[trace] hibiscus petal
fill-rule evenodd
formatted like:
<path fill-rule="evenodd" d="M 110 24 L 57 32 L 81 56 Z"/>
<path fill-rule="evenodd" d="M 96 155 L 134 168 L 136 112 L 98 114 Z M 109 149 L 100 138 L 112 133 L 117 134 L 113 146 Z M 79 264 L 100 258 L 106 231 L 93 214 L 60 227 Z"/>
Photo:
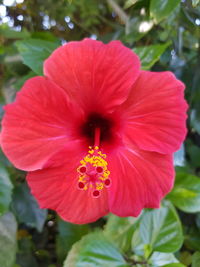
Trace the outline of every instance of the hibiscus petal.
<path fill-rule="evenodd" d="M 70 129 L 75 119 L 73 115 L 80 112 L 72 112 L 73 107 L 69 102 L 65 91 L 57 86 L 46 78 L 42 77 L 36 77 L 27 81 L 22 89 L 18 94 L 15 102 L 6 106 L 5 107 L 5 115 L 2 122 L 1 143 L 1 147 L 6 155 L 15 166 L 20 169 L 31 171 L 42 168 L 49 157 L 61 149 L 66 142 L 68 142 Z"/>
<path fill-rule="evenodd" d="M 110 211 L 119 216 L 125 217 L 126 216 L 138 216 L 143 208 L 158 208 L 161 200 L 172 188 L 174 180 L 174 173 L 172 157 L 171 155 L 165 155 L 154 152 L 143 151 L 131 146 L 120 149 L 114 156 L 109 158 L 109 169 L 111 173 L 112 186 L 110 187 L 109 194 L 109 201 Z"/>
<path fill-rule="evenodd" d="M 57 213 L 65 220 L 72 223 L 81 224 L 92 222 L 105 215 L 108 213 L 108 208 L 107 193 L 104 189 L 99 198 L 93 198 L 90 189 L 86 190 L 87 191 L 78 189 L 78 181 L 77 168 L 80 164 L 81 155 L 80 149 L 81 145 L 75 144 L 70 148 L 65 148 L 56 155 L 49 161 L 51 166 L 45 169 L 28 173 L 27 180 L 33 194 L 38 201 L 41 208 L 46 208 L 56 210 Z M 56 166 L 59 158 L 64 158 L 66 162 L 61 166 Z"/>
<path fill-rule="evenodd" d="M 44 63 L 44 74 L 51 79 L 67 91 L 69 95 L 75 99 L 86 109 L 91 110 L 90 109 L 112 111 L 114 107 L 125 101 L 132 85 L 137 78 L 139 74 L 140 63 L 138 57 L 129 49 L 122 45 L 120 41 L 113 41 L 106 45 L 99 41 L 95 41 L 90 39 L 84 39 L 83 41 L 77 42 L 70 42 L 63 46 L 56 49 L 50 57 Z"/>
<path fill-rule="evenodd" d="M 187 104 L 184 98 L 184 84 L 175 78 L 175 76 L 170 72 L 162 72 L 158 73 L 146 71 L 142 71 L 139 77 L 135 83 L 128 99 L 121 108 L 125 117 L 126 124 L 124 133 L 140 148 L 146 150 L 169 154 L 174 152 L 180 148 L 180 146 L 184 139 L 186 134 L 186 116 Z"/>

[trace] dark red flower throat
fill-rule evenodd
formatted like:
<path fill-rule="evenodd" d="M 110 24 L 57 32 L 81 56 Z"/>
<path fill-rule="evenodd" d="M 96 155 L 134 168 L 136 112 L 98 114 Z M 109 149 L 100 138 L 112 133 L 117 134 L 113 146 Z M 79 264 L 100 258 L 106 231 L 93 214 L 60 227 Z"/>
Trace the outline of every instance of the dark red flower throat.
<path fill-rule="evenodd" d="M 114 121 L 110 118 L 105 117 L 100 114 L 96 113 L 97 112 L 93 112 L 88 115 L 86 120 L 81 127 L 81 135 L 82 135 L 88 139 L 88 143 L 91 145 L 93 145 L 95 140 L 95 129 L 97 129 L 97 127 L 100 131 L 100 143 L 107 141 L 109 142 L 112 141 L 112 129 L 114 125 Z M 100 145 L 99 143 L 98 147 Z"/>

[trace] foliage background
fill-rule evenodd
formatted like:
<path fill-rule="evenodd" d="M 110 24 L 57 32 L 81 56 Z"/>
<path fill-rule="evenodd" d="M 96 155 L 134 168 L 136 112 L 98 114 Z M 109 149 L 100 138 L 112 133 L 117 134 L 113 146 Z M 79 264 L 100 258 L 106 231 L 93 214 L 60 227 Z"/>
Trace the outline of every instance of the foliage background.
<path fill-rule="evenodd" d="M 118 39 L 138 53 L 142 60 L 142 68 L 156 71 L 171 70 L 187 85 L 186 97 L 190 107 L 188 114 L 188 133 L 186 141 L 182 147 L 175 155 L 174 163 L 177 171 L 175 187 L 171 193 L 163 200 L 162 207 L 158 210 L 145 210 L 139 218 L 120 218 L 113 215 L 109 215 L 92 224 L 86 225 L 74 225 L 63 221 L 52 211 L 40 210 L 34 198 L 30 195 L 29 190 L 25 182 L 25 173 L 15 169 L 1 153 L 0 158 L 0 267 L 89 267 L 102 266 L 106 267 L 155 266 L 176 267 L 187 266 L 200 267 L 200 114 L 200 9 L 199 0 L 73 0 L 44 0 L 0 0 L 0 115 L 3 115 L 2 106 L 6 103 L 12 102 L 16 93 L 28 78 L 37 75 L 42 75 L 42 63 L 57 46 L 71 40 L 80 40 L 85 37 L 107 41 Z"/>

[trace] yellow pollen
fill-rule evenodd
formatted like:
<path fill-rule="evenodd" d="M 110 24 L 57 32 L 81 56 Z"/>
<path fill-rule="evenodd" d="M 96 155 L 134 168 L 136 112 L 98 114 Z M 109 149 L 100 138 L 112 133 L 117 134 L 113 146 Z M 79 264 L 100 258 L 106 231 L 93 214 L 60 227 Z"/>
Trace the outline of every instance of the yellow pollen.
<path fill-rule="evenodd" d="M 77 168 L 78 176 L 78 185 L 79 189 L 84 190 L 91 189 L 94 194 L 93 195 L 94 197 L 98 197 L 100 194 L 100 192 L 105 186 L 108 187 L 110 183 L 105 183 L 104 184 L 105 180 L 110 182 L 109 176 L 110 172 L 107 167 L 108 164 L 106 160 L 106 154 L 104 154 L 100 151 L 98 146 L 95 146 L 93 149 L 90 145 L 88 153 L 80 162 L 81 165 Z M 96 191 L 99 191 L 99 195 L 97 194 L 98 196 L 95 195 Z"/>

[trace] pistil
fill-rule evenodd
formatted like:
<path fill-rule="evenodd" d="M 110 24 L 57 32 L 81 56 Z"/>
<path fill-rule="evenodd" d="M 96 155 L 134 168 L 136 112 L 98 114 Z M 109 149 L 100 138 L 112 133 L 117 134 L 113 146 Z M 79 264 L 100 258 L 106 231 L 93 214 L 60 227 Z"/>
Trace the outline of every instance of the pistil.
<path fill-rule="evenodd" d="M 107 167 L 108 164 L 106 160 L 106 154 L 103 154 L 99 148 L 100 144 L 100 128 L 95 128 L 94 139 L 94 147 L 90 146 L 89 149 L 88 153 L 80 162 L 81 165 L 77 168 L 78 176 L 78 189 L 83 190 L 90 190 L 92 195 L 94 198 L 98 198 L 100 196 L 101 192 L 105 187 L 109 187 L 111 183 L 111 181 L 109 177 L 110 173 Z"/>

